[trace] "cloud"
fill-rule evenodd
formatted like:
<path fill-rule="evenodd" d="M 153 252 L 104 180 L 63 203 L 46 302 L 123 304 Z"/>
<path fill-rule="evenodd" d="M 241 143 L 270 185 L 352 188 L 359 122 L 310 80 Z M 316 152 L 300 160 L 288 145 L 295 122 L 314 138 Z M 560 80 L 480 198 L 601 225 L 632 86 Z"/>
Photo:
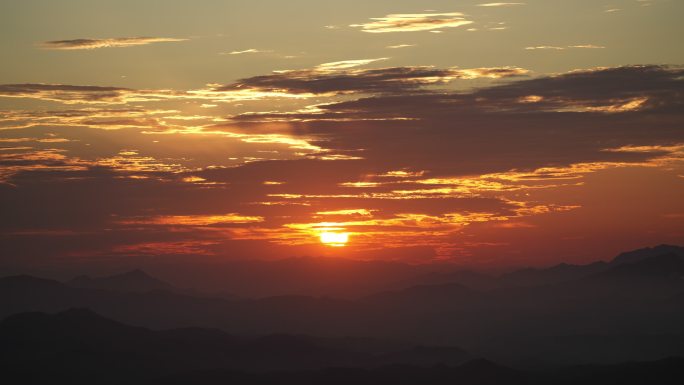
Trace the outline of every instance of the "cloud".
<path fill-rule="evenodd" d="M 37 99 L 57 101 L 67 103 L 74 102 L 72 101 L 87 103 L 115 103 L 120 102 L 123 95 L 132 91 L 131 89 L 116 87 L 84 86 L 53 84 L 4 84 L 0 86 L 0 97 L 32 98 Z"/>
<path fill-rule="evenodd" d="M 177 101 L 195 100 L 203 104 L 241 100 L 256 100 L 270 98 L 306 98 L 354 93 L 387 95 L 404 94 L 395 98 L 393 102 L 408 100 L 419 102 L 432 100 L 436 97 L 430 93 L 428 87 L 447 83 L 458 79 L 499 78 L 514 77 L 526 74 L 526 70 L 514 67 L 461 69 L 457 68 L 440 69 L 432 67 L 393 67 L 373 69 L 360 69 L 355 67 L 385 59 L 350 60 L 323 64 L 312 69 L 285 71 L 243 79 L 233 84 L 212 86 L 206 89 L 184 91 L 162 90 L 138 90 L 116 87 L 82 86 L 51 84 L 0 84 L 0 96 L 54 101 L 69 104 L 121 104 L 149 101 Z M 661 95 L 643 95 L 637 94 L 613 95 L 610 100 L 598 98 L 594 102 L 589 94 L 586 100 L 567 98 L 568 95 L 548 95 L 549 89 L 543 87 L 535 92 L 522 91 L 505 99 L 491 97 L 495 92 L 502 93 L 506 86 L 481 90 L 476 95 L 441 94 L 442 101 L 429 106 L 430 110 L 447 106 L 453 109 L 457 102 L 465 105 L 472 102 L 474 96 L 483 102 L 475 104 L 475 108 L 499 108 L 511 110 L 577 110 L 615 112 L 651 108 Z M 140 111 L 99 109 L 95 110 L 80 109 L 71 112 L 64 111 L 48 115 L 7 112 L 0 123 L 0 128 L 15 128 L 38 124 L 72 124 L 116 128 L 136 125 L 174 130 L 168 119 L 162 121 L 139 115 Z M 641 72 L 647 77 L 658 76 L 668 77 L 667 81 L 676 82 L 670 76 L 679 73 L 681 69 L 653 66 L 634 66 L 572 73 L 538 80 L 546 84 L 558 82 L 578 83 L 581 77 L 595 77 L 598 83 L 586 85 L 597 95 L 616 88 L 608 84 L 604 90 L 596 85 L 613 77 L 626 76 L 625 81 L 634 82 L 630 73 Z M 266 113 L 246 114 L 238 118 L 276 118 L 290 119 L 359 118 L 356 114 L 344 112 L 356 104 L 373 102 L 378 103 L 383 99 L 372 99 L 356 102 L 335 103 L 306 110 L 277 115 Z M 389 118 L 380 103 L 366 118 Z M 414 118 L 406 114 L 415 109 L 410 106 L 398 112 L 405 118 Z M 529 83 L 515 82 L 516 86 L 536 84 L 533 80 Z M 211 117 L 198 117 L 192 119 L 210 121 Z M 405 94 L 419 92 L 425 95 L 411 96 Z M 669 100 L 677 93 L 673 90 Z M 173 113 L 167 113 L 168 117 L 173 118 Z M 130 116 L 121 115 L 130 111 Z M 184 131 L 181 126 L 176 131 Z"/>
<path fill-rule="evenodd" d="M 642 188 L 625 184 L 642 176 L 672 177 L 671 188 L 656 188 L 664 194 L 680 189 L 684 172 L 682 67 L 634 66 L 589 69 L 550 76 L 516 77 L 475 89 L 434 89 L 448 79 L 515 76 L 525 72 L 514 68 L 439 69 L 430 67 L 362 68 L 375 58 L 294 71 L 278 72 L 211 89 L 217 98 L 236 87 L 257 92 L 281 92 L 345 96 L 294 111 L 249 114 L 207 123 L 193 115 L 158 107 L 94 108 L 36 111 L 2 111 L 7 123 L 26 128 L 2 131 L 0 145 L 0 202 L 12 202 L 2 206 L 4 245 L 18 256 L 44 253 L 47 244 L 52 255 L 230 255 L 247 243 L 266 255 L 320 255 L 318 232 L 328 227 L 351 233 L 348 255 L 375 258 L 380 247 L 407 248 L 418 246 L 433 251 L 424 258 L 453 258 L 480 250 L 467 244 L 508 242 L 523 247 L 531 235 L 546 240 L 549 225 L 573 226 L 594 202 L 586 202 L 588 195 L 611 201 L 604 191 L 607 186 Z M 655 211 L 658 222 L 644 222 L 643 229 L 662 221 L 662 213 L 684 213 L 681 200 L 656 200 L 642 209 Z M 141 122 L 137 129 L 132 122 L 125 131 L 91 129 L 86 123 L 123 121 L 127 117 Z M 660 201 L 667 202 L 667 211 L 657 210 Z M 189 92 L 168 91 L 185 99 Z M 505 238 L 514 231 L 522 240 Z"/>
<path fill-rule="evenodd" d="M 421 117 L 431 114 L 442 114 L 470 109 L 475 109 L 485 112 L 537 112 L 541 111 L 568 112 L 623 112 L 657 110 L 673 110 L 684 104 L 679 90 L 682 85 L 681 76 L 684 72 L 680 67 L 646 66 L 628 66 L 613 68 L 602 68 L 584 71 L 576 71 L 565 74 L 520 81 L 477 90 L 469 94 L 420 95 L 391 98 L 387 105 L 393 104 L 397 106 L 397 111 L 403 110 L 406 117 Z M 382 99 L 376 98 L 323 106 L 330 110 L 345 110 L 366 103 L 375 114 L 382 113 L 386 106 Z M 406 115 L 411 109 L 422 112 L 415 115 Z M 415 109 L 403 103 L 414 104 Z"/>
<path fill-rule="evenodd" d="M 57 102 L 67 104 L 123 104 L 145 102 L 172 101 L 187 101 L 192 100 L 212 103 L 257 100 L 276 98 L 304 99 L 323 95 L 330 96 L 347 93 L 391 93 L 416 90 L 429 85 L 444 84 L 457 79 L 489 78 L 494 79 L 524 75 L 529 72 L 525 69 L 514 67 L 462 69 L 457 68 L 441 69 L 426 66 L 406 67 L 392 67 L 373 69 L 359 69 L 358 67 L 389 59 L 383 58 L 340 61 L 325 63 L 310 69 L 278 71 L 271 74 L 242 79 L 234 83 L 225 85 L 214 84 L 202 89 L 182 91 L 168 90 L 137 90 L 128 88 L 55 84 L 8 84 L 0 85 L 0 97 L 33 99 Z"/>
<path fill-rule="evenodd" d="M 526 5 L 526 3 L 514 2 L 496 2 L 492 3 L 487 3 L 479 4 L 476 6 L 483 7 L 496 7 L 515 6 Z"/>
<path fill-rule="evenodd" d="M 215 215 L 172 215 L 122 219 L 118 223 L 124 225 L 159 225 L 182 226 L 212 226 L 234 224 L 243 224 L 264 222 L 264 218 L 256 216 L 246 216 L 234 213 L 229 214 Z"/>
<path fill-rule="evenodd" d="M 143 102 L 167 100 L 200 99 L 201 96 L 192 95 L 188 92 L 167 90 L 140 90 L 118 87 L 79 85 L 33 83 L 26 83 L 22 84 L 0 84 L 0 97 L 15 98 L 25 98 L 58 102 L 66 104 L 123 104 L 137 102 Z"/>
<path fill-rule="evenodd" d="M 416 45 L 412 44 L 401 44 L 397 45 L 394 45 L 388 46 L 385 48 L 392 49 L 397 49 L 404 48 L 413 47 Z"/>
<path fill-rule="evenodd" d="M 84 39 L 62 40 L 48 41 L 40 44 L 41 47 L 45 49 L 60 50 L 87 50 L 103 48 L 118 48 L 145 45 L 163 42 L 177 42 L 186 41 L 190 39 L 178 38 L 150 37 L 124 37 L 122 38 L 92 39 Z"/>
<path fill-rule="evenodd" d="M 72 109 L 37 111 L 31 111 L 9 110 L 0 112 L 0 130 L 16 130 L 39 126 L 64 127 L 82 126 L 107 130 L 112 130 L 137 127 L 154 128 L 170 127 L 169 123 L 163 120 L 163 118 L 171 119 L 178 114 L 178 110 L 147 109 L 141 108 L 82 108 L 78 109 Z"/>
<path fill-rule="evenodd" d="M 640 110 L 675 108 L 683 103 L 681 89 L 683 82 L 684 68 L 676 66 L 628 66 L 574 71 L 564 74 L 521 81 L 514 84 L 506 84 L 478 91 L 477 96 L 481 98 L 491 98 L 489 102 L 506 101 L 511 107 L 522 97 L 533 95 L 540 98 L 537 103 L 523 103 L 522 109 L 545 110 L 592 111 L 596 107 L 602 108 L 623 106 L 627 103 L 639 102 L 635 109 Z"/>
<path fill-rule="evenodd" d="M 239 88 L 251 88 L 265 92 L 269 90 L 284 90 L 288 92 L 313 94 L 358 93 L 378 94 L 376 97 L 312 106 L 306 109 L 282 113 L 254 112 L 232 117 L 239 121 L 260 120 L 304 121 L 311 120 L 374 120 L 423 119 L 428 116 L 441 116 L 459 111 L 508 112 L 555 111 L 609 113 L 629 112 L 656 109 L 674 109 L 683 102 L 677 90 L 681 85 L 681 68 L 657 66 L 629 66 L 614 68 L 602 68 L 514 82 L 489 88 L 483 88 L 470 93 L 434 93 L 422 87 L 444 83 L 455 79 L 496 78 L 518 76 L 527 72 L 517 68 L 437 69 L 426 67 L 404 67 L 322 74 L 306 70 L 281 73 L 246 79 L 239 84 Z M 237 86 L 231 85 L 228 90 Z"/>
<path fill-rule="evenodd" d="M 137 151 L 123 150 L 115 155 L 107 157 L 99 157 L 95 159 L 85 159 L 69 155 L 68 149 L 50 147 L 44 148 L 22 147 L 24 148 L 14 148 L 0 154 L 0 165 L 2 169 L 0 173 L 0 183 L 12 184 L 12 179 L 21 173 L 34 172 L 71 172 L 86 171 L 96 168 L 105 168 L 121 174 L 122 177 L 128 177 L 142 179 L 154 177 L 159 173 L 179 173 L 189 170 L 178 163 L 171 163 L 168 159 L 162 160 L 149 156 L 141 156 Z"/>
<path fill-rule="evenodd" d="M 314 110 L 297 113 L 236 116 L 237 120 L 273 120 L 298 122 L 301 132 L 321 139 L 316 144 L 337 151 L 365 149 L 357 154 L 374 165 L 385 164 L 388 170 L 441 170 L 447 173 L 484 173 L 487 165 L 505 165 L 512 168 L 538 168 L 548 164 L 563 164 L 608 161 L 614 164 L 625 161 L 642 162 L 654 154 L 629 152 L 604 152 L 605 148 L 617 147 L 616 136 L 623 146 L 648 141 L 684 141 L 678 128 L 682 116 L 676 112 L 684 106 L 681 90 L 683 69 L 675 67 L 649 66 L 630 66 L 579 71 L 555 76 L 516 81 L 466 92 L 450 92 L 383 95 L 320 105 Z M 477 165 L 486 156 L 471 144 L 474 137 L 493 154 L 499 152 L 501 159 Z M 365 179 L 359 181 L 347 180 L 343 182 L 362 182 L 360 186 L 377 186 L 378 181 Z M 532 148 L 521 144 L 527 139 L 539 144 Z M 452 163 L 452 153 L 458 153 L 462 163 Z M 518 155 L 515 142 L 527 149 Z M 645 133 L 644 126 L 657 127 Z M 471 138 L 461 145 L 460 137 Z M 396 153 L 402 153 L 401 162 L 396 159 Z M 420 127 L 420 135 L 415 135 L 415 127 Z M 540 144 L 540 138 L 548 138 Z M 392 142 L 384 141 L 391 136 Z"/>
<path fill-rule="evenodd" d="M 271 51 L 266 51 L 255 49 L 248 49 L 244 50 L 239 50 L 233 51 L 226 53 L 229 55 L 234 55 L 251 54 L 262 53 L 273 52 Z"/>
<path fill-rule="evenodd" d="M 472 79 L 487 78 L 496 79 L 528 75 L 529 71 L 525 69 L 517 67 L 482 67 L 484 68 L 458 69 L 453 70 L 459 75 L 457 77 L 461 79 Z"/>
<path fill-rule="evenodd" d="M 372 21 L 361 24 L 354 24 L 350 27 L 360 28 L 363 32 L 374 33 L 406 32 L 427 31 L 437 31 L 444 28 L 454 28 L 474 23 L 466 19 L 464 14 L 460 12 L 450 12 L 448 13 L 428 13 L 406 14 L 391 14 L 384 17 L 375 18 L 371 18 Z"/>
<path fill-rule="evenodd" d="M 24 98 L 57 102 L 65 104 L 86 104 L 105 105 L 163 101 L 186 101 L 191 100 L 217 102 L 228 102 L 263 99 L 268 98 L 302 98 L 304 95 L 296 95 L 278 91 L 266 92 L 261 92 L 251 89 L 242 90 L 237 88 L 229 92 L 222 91 L 217 93 L 213 88 L 183 91 L 165 90 L 139 90 L 127 88 L 115 87 L 87 86 L 59 84 L 42 84 L 6 84 L 0 85 L 0 97 L 15 98 Z"/>
<path fill-rule="evenodd" d="M 531 46 L 524 48 L 527 50 L 564 50 L 565 48 L 566 47 L 554 46 L 550 46 L 544 45 L 542 46 Z"/>
<path fill-rule="evenodd" d="M 558 46 L 550 46 L 546 45 L 538 46 L 531 46 L 524 48 L 527 50 L 554 50 L 577 49 L 603 49 L 607 47 L 591 44 L 582 44 L 580 45 Z"/>
<path fill-rule="evenodd" d="M 315 67 L 315 70 L 323 72 L 331 72 L 349 69 L 370 64 L 376 62 L 381 61 L 388 60 L 388 58 L 377 58 L 375 59 L 365 59 L 349 60 L 333 62 L 321 64 Z"/>
<path fill-rule="evenodd" d="M 355 69 L 357 66 L 385 59 L 370 59 L 338 62 L 325 64 L 313 69 L 302 70 L 282 71 L 272 74 L 243 79 L 233 84 L 215 87 L 213 92 L 227 92 L 246 91 L 250 90 L 256 93 L 274 93 L 312 95 L 351 93 L 389 93 L 406 92 L 419 89 L 425 86 L 440 84 L 444 84 L 457 79 L 490 78 L 494 79 L 519 76 L 527 74 L 528 70 L 514 67 L 459 69 L 460 68 L 442 69 L 421 66 L 413 67 L 393 67 L 374 69 Z"/>
<path fill-rule="evenodd" d="M 607 47 L 598 45 L 590 44 L 584 44 L 582 45 L 576 45 L 568 46 L 568 48 L 572 48 L 589 49 L 603 49 Z"/>

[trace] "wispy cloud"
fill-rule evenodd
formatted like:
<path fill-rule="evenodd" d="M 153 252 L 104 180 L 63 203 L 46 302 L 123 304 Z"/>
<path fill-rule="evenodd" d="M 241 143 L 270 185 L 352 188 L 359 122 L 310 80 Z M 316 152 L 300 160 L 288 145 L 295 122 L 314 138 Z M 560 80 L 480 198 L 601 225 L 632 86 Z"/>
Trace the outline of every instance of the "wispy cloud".
<path fill-rule="evenodd" d="M 388 58 L 377 58 L 375 59 L 365 59 L 349 60 L 333 62 L 325 63 L 319 65 L 315 68 L 320 71 L 336 71 L 348 69 L 366 65 L 376 62 L 381 61 L 388 60 Z"/>
<path fill-rule="evenodd" d="M 517 67 L 481 67 L 483 68 L 461 69 L 454 69 L 455 73 L 459 79 L 473 79 L 484 78 L 497 79 L 509 77 L 522 76 L 527 74 L 530 72 L 525 69 Z"/>
<path fill-rule="evenodd" d="M 61 40 L 49 41 L 41 43 L 40 46 L 45 49 L 60 50 L 87 50 L 103 48 L 118 48 L 145 45 L 163 42 L 177 42 L 186 41 L 190 39 L 178 38 L 150 37 L 124 37 L 122 38 L 90 39 L 83 39 Z"/>
<path fill-rule="evenodd" d="M 590 44 L 581 44 L 579 45 L 557 46 L 544 45 L 536 46 L 530 46 L 525 48 L 525 50 L 555 50 L 560 51 L 558 50 L 575 49 L 604 49 L 607 47 L 598 45 Z"/>
<path fill-rule="evenodd" d="M 602 46 L 590 44 L 584 44 L 582 45 L 576 45 L 568 46 L 568 48 L 591 49 L 603 49 L 607 47 L 603 46 Z"/>
<path fill-rule="evenodd" d="M 397 45 L 391 45 L 386 47 L 386 48 L 391 49 L 397 49 L 404 48 L 413 47 L 416 45 L 412 44 L 401 44 Z"/>
<path fill-rule="evenodd" d="M 473 21 L 467 20 L 462 12 L 449 12 L 447 13 L 428 13 L 406 14 L 391 14 L 384 17 L 372 18 L 370 22 L 359 24 L 353 24 L 351 27 L 361 28 L 362 32 L 375 33 L 406 32 L 425 31 L 437 31 L 444 28 L 454 28 L 473 23 Z"/>
<path fill-rule="evenodd" d="M 458 68 L 440 69 L 426 66 L 404 67 L 393 67 L 373 69 L 358 69 L 354 67 L 385 59 L 368 59 L 337 62 L 324 64 L 312 69 L 281 71 L 272 74 L 243 79 L 233 84 L 217 87 L 211 90 L 216 93 L 247 92 L 265 94 L 299 95 L 304 96 L 329 95 L 355 93 L 388 94 L 418 90 L 422 87 L 431 85 L 444 84 L 457 79 L 465 79 L 488 78 L 493 79 L 525 75 L 529 72 L 525 69 L 514 67 L 482 68 L 462 69 Z"/>
<path fill-rule="evenodd" d="M 272 52 L 270 51 L 266 51 L 252 48 L 252 49 L 241 50 L 237 50 L 225 53 L 221 53 L 223 54 L 234 55 L 251 54 L 264 53 Z"/>
<path fill-rule="evenodd" d="M 229 214 L 213 215 L 197 215 L 159 216 L 140 218 L 134 218 L 122 220 L 118 223 L 130 225 L 133 224 L 156 225 L 198 226 L 256 223 L 264 221 L 264 218 L 256 216 L 247 216 L 234 213 Z"/>
<path fill-rule="evenodd" d="M 565 48 L 566 47 L 557 46 L 553 46 L 543 45 L 541 46 L 529 46 L 524 49 L 529 50 L 564 50 Z"/>
<path fill-rule="evenodd" d="M 79 103 L 115 103 L 120 102 L 124 94 L 133 91 L 127 88 L 113 87 L 87 86 L 52 84 L 32 84 L 8 84 L 0 85 L 0 97 L 30 98 L 63 102 L 68 104 L 72 102 Z"/>
<path fill-rule="evenodd" d="M 169 110 L 134 108 L 123 108 L 119 109 L 109 108 L 81 108 L 77 109 L 37 111 L 4 111 L 0 113 L 0 130 L 15 130 L 39 126 L 62 127 L 87 127 L 105 130 L 114 130 L 126 128 L 152 128 L 157 129 L 170 128 L 171 121 L 178 117 L 178 110 Z M 44 143 L 56 143 L 58 139 L 51 138 L 40 140 Z M 65 141 L 61 138 L 59 142 Z"/>
<path fill-rule="evenodd" d="M 487 3 L 479 4 L 476 6 L 483 7 L 496 7 L 513 6 L 517 6 L 526 5 L 526 3 L 516 2 L 495 2 L 493 3 Z"/>

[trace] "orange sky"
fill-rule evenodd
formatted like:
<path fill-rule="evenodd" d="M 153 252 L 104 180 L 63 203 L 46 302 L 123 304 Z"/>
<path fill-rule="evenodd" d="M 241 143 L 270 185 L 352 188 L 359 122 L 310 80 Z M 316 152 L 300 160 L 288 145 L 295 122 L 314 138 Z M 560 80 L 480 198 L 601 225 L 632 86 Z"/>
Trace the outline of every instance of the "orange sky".
<path fill-rule="evenodd" d="M 57 265 L 77 260 L 183 256 L 195 258 L 283 258 L 303 255 L 408 261 L 415 264 L 443 261 L 478 267 L 585 262 L 611 257 L 619 251 L 662 243 L 684 243 L 684 53 L 680 45 L 682 4 L 676 1 L 550 2 L 453 4 L 444 1 L 403 3 L 384 1 L 365 5 L 352 1 L 327 11 L 317 2 L 302 0 L 298 12 L 275 1 L 226 4 L 166 2 L 166 15 L 154 19 L 156 0 L 139 7 L 127 0 L 114 5 L 73 0 L 56 9 L 50 1 L 31 1 L 0 6 L 3 33 L 0 46 L 11 58 L 0 75 L 0 240 L 0 266 Z M 553 25 L 576 26 L 562 33 Z"/>

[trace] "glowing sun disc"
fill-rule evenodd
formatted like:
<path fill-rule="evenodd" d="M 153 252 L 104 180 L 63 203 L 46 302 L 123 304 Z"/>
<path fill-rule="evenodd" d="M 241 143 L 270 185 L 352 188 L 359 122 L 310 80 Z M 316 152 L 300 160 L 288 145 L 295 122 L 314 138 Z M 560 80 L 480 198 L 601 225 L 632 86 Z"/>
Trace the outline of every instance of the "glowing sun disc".
<path fill-rule="evenodd" d="M 340 247 L 344 246 L 348 243 L 349 239 L 349 233 L 325 232 L 320 233 L 320 239 L 323 244 L 330 246 L 336 247 Z"/>

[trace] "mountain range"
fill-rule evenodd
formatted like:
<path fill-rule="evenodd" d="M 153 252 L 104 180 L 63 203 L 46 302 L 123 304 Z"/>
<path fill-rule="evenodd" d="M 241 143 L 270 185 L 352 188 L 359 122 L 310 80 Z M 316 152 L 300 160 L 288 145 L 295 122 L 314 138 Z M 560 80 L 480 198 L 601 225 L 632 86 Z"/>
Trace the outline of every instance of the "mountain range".
<path fill-rule="evenodd" d="M 351 339 L 325 339 L 291 335 L 273 335 L 249 338 L 233 336 L 218 330 L 192 328 L 157 331 L 127 325 L 102 317 L 88 309 L 71 309 L 57 314 L 23 313 L 8 317 L 0 323 L 0 367 L 4 380 L 16 385 L 43 384 L 158 384 L 305 384 L 460 384 L 464 385 L 533 384 L 635 384 L 656 383 L 661 385 L 678 384 L 684 379 L 684 358 L 671 358 L 648 362 L 613 365 L 575 366 L 548 371 L 524 371 L 502 366 L 484 359 L 474 359 L 458 348 L 414 346 L 393 342 Z"/>
<path fill-rule="evenodd" d="M 558 278 L 559 267 L 536 271 L 538 277 L 546 276 L 544 283 L 513 286 L 509 274 L 498 278 L 501 282 L 485 290 L 457 282 L 422 284 L 384 291 L 354 299 L 305 296 L 279 296 L 251 299 L 209 297 L 183 291 L 140 272 L 105 278 L 78 279 L 67 283 L 27 276 L 0 278 L 0 318 L 23 312 L 60 312 L 72 308 L 87 308 L 114 320 L 153 329 L 200 327 L 218 329 L 239 336 L 278 334 L 310 335 L 319 338 L 342 336 L 406 341 L 429 346 L 457 346 L 476 356 L 483 356 L 516 367 L 555 367 L 572 364 L 613 364 L 630 360 L 653 360 L 684 354 L 684 305 L 684 269 L 682 248 L 661 246 L 620 255 L 599 269 L 592 265 L 568 268 L 572 273 Z"/>

